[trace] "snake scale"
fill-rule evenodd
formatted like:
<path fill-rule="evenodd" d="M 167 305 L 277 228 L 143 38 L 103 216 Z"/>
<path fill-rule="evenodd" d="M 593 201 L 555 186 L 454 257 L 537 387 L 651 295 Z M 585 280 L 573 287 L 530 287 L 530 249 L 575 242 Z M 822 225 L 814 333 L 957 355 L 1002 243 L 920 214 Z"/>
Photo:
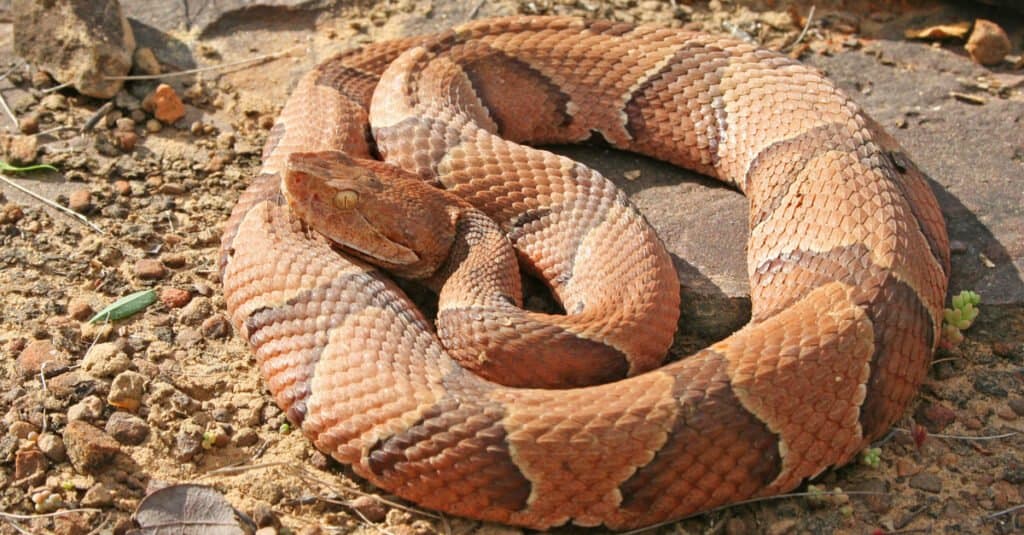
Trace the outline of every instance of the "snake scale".
<path fill-rule="evenodd" d="M 515 17 L 475 21 L 435 35 L 372 44 L 330 58 L 301 79 L 269 135 L 260 172 L 238 203 L 224 231 L 221 264 L 225 296 L 235 330 L 251 347 L 275 401 L 316 446 L 379 487 L 432 510 L 541 529 L 569 523 L 624 529 L 681 517 L 731 502 L 788 491 L 830 467 L 844 464 L 899 419 L 924 379 L 938 336 L 949 271 L 948 241 L 943 219 L 926 179 L 889 135 L 816 70 L 747 43 L 697 32 L 559 17 Z M 705 350 L 652 370 L 671 343 L 678 316 L 679 288 L 669 255 L 628 199 L 604 178 L 578 163 L 523 145 L 583 141 L 591 137 L 717 178 L 746 194 L 750 208 L 747 254 L 753 317 L 748 325 Z M 550 316 L 518 309 L 518 276 L 483 275 L 493 263 L 510 263 L 499 242 L 515 246 L 512 263 L 543 278 L 567 313 Z M 367 260 L 403 276 L 425 279 L 440 290 L 436 329 L 386 274 Z M 434 209 L 432 192 L 460 199 L 443 224 L 417 231 L 400 219 Z M 315 221 L 296 217 L 309 205 L 334 211 L 348 242 L 333 243 Z M 517 358 L 528 371 L 501 384 L 478 376 L 517 368 Z M 474 230 L 480 212 L 491 218 L 501 237 Z M 592 365 L 599 370 L 575 384 L 562 373 Z M 419 185 L 395 191 L 386 178 L 397 165 L 399 180 Z M 521 385 L 550 386 L 567 379 L 569 388 L 528 388 Z M 550 347 L 534 330 L 554 335 Z"/>

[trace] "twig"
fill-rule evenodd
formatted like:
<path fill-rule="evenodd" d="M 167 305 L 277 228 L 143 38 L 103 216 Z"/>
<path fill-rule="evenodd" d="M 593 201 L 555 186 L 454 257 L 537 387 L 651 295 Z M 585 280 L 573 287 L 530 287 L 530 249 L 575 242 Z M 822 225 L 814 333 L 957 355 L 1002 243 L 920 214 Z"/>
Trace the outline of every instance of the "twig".
<path fill-rule="evenodd" d="M 64 83 L 41 90 L 41 93 L 46 94 L 55 92 L 64 89 L 73 85 L 73 82 L 69 81 Z"/>
<path fill-rule="evenodd" d="M 808 15 L 806 19 L 805 24 L 802 30 L 796 39 L 786 48 L 794 47 L 802 41 L 808 31 L 810 26 L 812 22 L 815 11 L 815 7 L 816 6 L 812 5 L 809 10 Z"/>
<path fill-rule="evenodd" d="M 105 234 L 105 231 L 90 221 L 83 215 L 73 211 L 54 202 L 18 184 L 14 182 L 4 175 L 0 174 L 0 180 L 47 205 L 52 207 L 69 215 L 80 221 L 91 228 L 98 233 Z"/>
<path fill-rule="evenodd" d="M 1020 434 L 1019 432 L 1015 431 L 998 435 L 978 436 L 972 436 L 952 435 L 929 433 L 928 437 L 971 441 L 982 441 L 995 440 L 1007 438 Z M 912 434 L 910 430 L 899 428 L 894 428 L 893 431 L 897 431 Z"/>
<path fill-rule="evenodd" d="M 0 76 L 0 80 L 6 79 L 12 72 L 21 67 L 25 65 L 28 62 L 22 61 L 22 62 L 11 67 L 5 72 Z"/>
<path fill-rule="evenodd" d="M 932 361 L 931 365 L 933 366 L 940 363 L 947 362 L 962 360 L 964 360 L 963 358 L 959 357 L 946 357 L 948 358 L 943 358 Z"/>
<path fill-rule="evenodd" d="M 45 372 L 45 368 L 49 361 L 45 361 L 40 364 L 40 368 L 39 375 L 42 387 L 43 394 L 48 394 L 48 390 L 46 382 Z M 42 409 L 43 411 L 42 418 L 41 433 L 47 433 L 47 423 L 46 410 L 44 405 Z"/>
<path fill-rule="evenodd" d="M 484 3 L 484 0 L 479 0 L 471 10 L 467 16 L 467 20 L 472 20 L 478 15 L 479 11 Z"/>
<path fill-rule="evenodd" d="M 61 516 L 67 514 L 83 512 L 94 513 L 102 512 L 102 510 L 97 508 L 79 508 L 77 509 L 70 509 L 48 513 L 43 513 L 31 515 L 24 515 L 4 512 L 0 512 L 0 518 L 19 520 L 30 520 L 40 518 L 45 518 Z"/>
<path fill-rule="evenodd" d="M 279 58 L 289 54 L 301 46 L 297 46 L 275 53 L 263 55 L 228 63 L 180 71 L 150 75 L 140 75 L 110 76 L 104 78 L 107 80 L 157 80 L 170 77 L 180 77 L 209 71 L 227 69 L 252 63 L 256 63 Z"/>
<path fill-rule="evenodd" d="M 80 130 L 81 133 L 85 133 L 93 129 L 114 107 L 114 101 L 110 100 L 101 106 L 83 125 Z"/>
<path fill-rule="evenodd" d="M 989 514 L 984 517 L 986 519 L 990 519 L 1024 509 L 1024 504 L 1020 504 L 994 513 Z"/>
<path fill-rule="evenodd" d="M 20 131 L 20 123 L 18 119 L 13 112 L 7 103 L 1 91 L 0 94 L 0 104 L 8 116 L 14 124 L 16 131 Z"/>

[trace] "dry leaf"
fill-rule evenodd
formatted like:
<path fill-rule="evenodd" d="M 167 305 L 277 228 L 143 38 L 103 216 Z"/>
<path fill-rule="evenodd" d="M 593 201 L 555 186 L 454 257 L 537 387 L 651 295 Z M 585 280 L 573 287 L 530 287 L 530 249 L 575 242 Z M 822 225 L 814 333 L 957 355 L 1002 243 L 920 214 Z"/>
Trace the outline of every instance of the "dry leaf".
<path fill-rule="evenodd" d="M 904 36 L 909 39 L 941 40 L 946 39 L 965 39 L 971 27 L 971 21 L 958 22 L 958 23 L 938 25 L 928 27 L 921 29 L 907 29 Z"/>
<path fill-rule="evenodd" d="M 190 484 L 182 484 L 165 487 L 146 496 L 138 505 L 134 517 L 140 528 L 137 532 L 148 535 L 239 535 L 243 533 L 235 517 L 234 509 L 218 491 L 209 486 Z"/>

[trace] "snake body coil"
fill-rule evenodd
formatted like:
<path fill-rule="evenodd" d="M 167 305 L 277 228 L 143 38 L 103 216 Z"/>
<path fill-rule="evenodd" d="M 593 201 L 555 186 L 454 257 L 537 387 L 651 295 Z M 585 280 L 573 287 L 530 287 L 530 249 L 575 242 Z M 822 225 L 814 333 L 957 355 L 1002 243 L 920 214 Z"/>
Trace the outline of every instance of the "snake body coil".
<path fill-rule="evenodd" d="M 372 45 L 328 59 L 301 80 L 270 134 L 260 174 L 238 202 L 223 237 L 222 265 L 225 294 L 235 331 L 251 345 L 277 404 L 314 444 L 376 485 L 423 506 L 463 516 L 543 529 L 568 523 L 626 528 L 652 524 L 740 500 L 784 492 L 829 467 L 846 463 L 901 416 L 923 379 L 938 337 L 950 263 L 945 225 L 927 182 L 891 137 L 819 73 L 799 63 L 735 40 L 693 32 L 565 18 L 518 17 L 476 21 L 440 34 Z M 355 257 L 338 254 L 328 240 L 295 217 L 282 196 L 282 180 L 307 152 L 340 151 L 347 166 L 380 154 L 409 173 L 433 181 L 493 218 L 513 243 L 523 264 L 546 278 L 571 318 L 551 328 L 586 359 L 599 343 L 606 348 L 597 378 L 634 375 L 609 384 L 560 390 L 509 387 L 485 380 L 455 363 L 428 321 L 384 274 Z M 753 320 L 733 335 L 691 356 L 645 373 L 669 346 L 678 313 L 678 288 L 668 255 L 626 198 L 598 174 L 570 161 L 516 143 L 579 142 L 598 134 L 613 145 L 708 174 L 742 190 L 750 201 L 748 257 Z M 491 321 L 473 300 L 452 289 L 446 315 L 478 328 L 496 350 L 522 343 L 520 322 Z M 347 207 L 359 195 L 338 198 Z"/>

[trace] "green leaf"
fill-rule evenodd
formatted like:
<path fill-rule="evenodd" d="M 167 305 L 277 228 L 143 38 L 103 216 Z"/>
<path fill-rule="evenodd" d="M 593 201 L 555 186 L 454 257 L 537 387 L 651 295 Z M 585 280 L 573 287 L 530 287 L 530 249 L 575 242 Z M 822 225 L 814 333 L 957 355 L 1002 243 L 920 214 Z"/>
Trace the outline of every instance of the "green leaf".
<path fill-rule="evenodd" d="M 38 170 L 48 170 L 56 172 L 60 172 L 57 168 L 51 165 L 45 164 L 38 164 L 21 167 L 12 165 L 5 161 L 0 160 L 0 171 L 7 172 L 26 172 Z"/>
<path fill-rule="evenodd" d="M 141 311 L 156 301 L 157 295 L 154 289 L 149 289 L 133 293 L 123 297 L 104 308 L 90 319 L 88 323 L 95 323 L 101 321 L 111 321 L 123 319 L 133 315 Z"/>

